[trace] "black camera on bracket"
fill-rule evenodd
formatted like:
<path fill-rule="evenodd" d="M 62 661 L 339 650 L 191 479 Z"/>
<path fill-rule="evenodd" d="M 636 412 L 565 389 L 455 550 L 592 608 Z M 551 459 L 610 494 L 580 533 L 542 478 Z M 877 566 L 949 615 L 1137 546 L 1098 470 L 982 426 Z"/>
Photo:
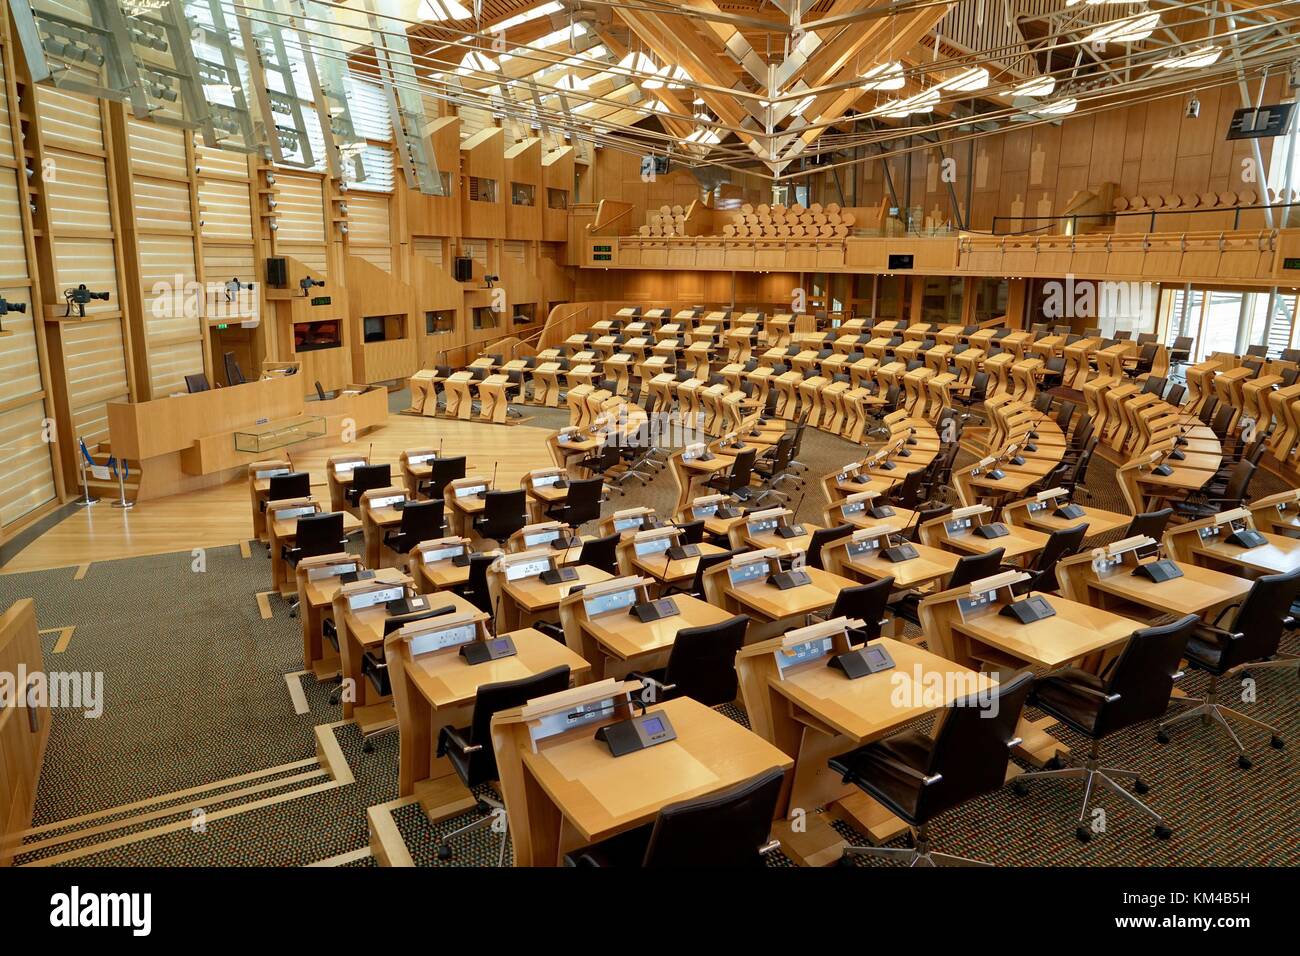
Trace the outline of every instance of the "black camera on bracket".
<path fill-rule="evenodd" d="M 0 296 L 0 318 L 11 312 L 25 313 L 27 309 L 26 303 L 17 302 L 13 303 L 8 302 L 4 297 Z M 0 333 L 4 329 L 0 327 Z"/>
<path fill-rule="evenodd" d="M 108 301 L 110 297 L 109 291 L 95 292 L 90 290 L 83 282 L 75 288 L 68 289 L 64 291 L 66 306 L 65 316 L 71 316 L 73 305 L 77 307 L 77 317 L 85 317 L 87 304 L 94 300 Z"/>
<path fill-rule="evenodd" d="M 308 296 L 312 287 L 325 287 L 325 281 L 321 280 L 313 279 L 309 276 L 305 276 L 300 280 L 299 285 L 302 291 L 304 297 Z"/>

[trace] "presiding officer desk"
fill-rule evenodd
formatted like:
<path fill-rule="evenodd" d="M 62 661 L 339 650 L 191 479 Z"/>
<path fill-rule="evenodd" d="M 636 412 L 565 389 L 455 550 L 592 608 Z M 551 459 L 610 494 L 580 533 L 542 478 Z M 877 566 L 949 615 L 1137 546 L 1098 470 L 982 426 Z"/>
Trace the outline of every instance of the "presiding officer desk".
<path fill-rule="evenodd" d="M 385 422 L 388 413 L 386 389 L 367 386 L 348 386 L 331 400 L 307 402 L 304 397 L 305 381 L 300 375 L 275 376 L 238 385 L 134 403 L 109 402 L 107 410 L 111 451 L 118 458 L 138 463 L 138 500 L 157 498 L 225 482 L 235 472 L 258 460 L 283 455 L 284 450 L 313 441 L 339 437 L 348 423 L 356 435 Z"/>

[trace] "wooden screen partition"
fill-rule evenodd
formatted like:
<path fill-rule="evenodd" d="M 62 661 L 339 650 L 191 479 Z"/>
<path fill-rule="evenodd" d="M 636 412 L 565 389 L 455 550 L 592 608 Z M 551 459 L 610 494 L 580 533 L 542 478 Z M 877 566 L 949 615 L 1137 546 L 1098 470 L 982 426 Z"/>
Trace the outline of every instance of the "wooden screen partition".
<path fill-rule="evenodd" d="M 16 689 L 23 699 L 0 708 L 0 865 L 9 865 L 21 840 L 19 835 L 30 826 L 39 776 L 51 725 L 49 708 L 45 706 L 28 707 L 26 702 L 28 685 Z M 0 672 L 16 677 L 21 672 L 30 676 L 42 674 L 44 669 L 34 601 L 25 599 L 14 603 L 0 619 Z"/>
<path fill-rule="evenodd" d="M 44 328 L 34 308 L 23 202 L 20 190 L 23 174 L 14 149 L 16 114 L 9 109 L 11 84 L 7 49 L 0 63 L 0 297 L 9 303 L 25 305 L 26 312 L 10 312 L 0 318 L 0 450 L 0 541 L 4 536 L 4 530 L 56 499 L 58 492 L 47 421 L 50 417 L 42 355 L 44 342 L 37 338 Z"/>

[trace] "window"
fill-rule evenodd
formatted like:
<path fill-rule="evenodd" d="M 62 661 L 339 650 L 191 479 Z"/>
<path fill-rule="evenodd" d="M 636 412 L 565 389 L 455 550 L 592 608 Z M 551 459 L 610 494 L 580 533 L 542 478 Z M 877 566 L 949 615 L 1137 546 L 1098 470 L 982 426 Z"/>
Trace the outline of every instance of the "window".
<path fill-rule="evenodd" d="M 363 318 L 363 342 L 369 343 L 396 340 L 404 337 L 404 315 L 388 315 L 386 316 L 369 316 Z"/>
<path fill-rule="evenodd" d="M 535 321 L 536 311 L 536 303 L 522 303 L 514 306 L 512 320 L 515 325 L 524 325 L 529 324 Z"/>
<path fill-rule="evenodd" d="M 1005 279 L 991 278 L 975 279 L 974 286 L 975 300 L 974 317 L 977 324 L 1007 315 L 1009 288 L 1009 281 Z"/>
<path fill-rule="evenodd" d="M 497 182 L 493 180 L 470 176 L 469 181 L 469 199 L 473 201 L 493 203 L 497 202 Z"/>
<path fill-rule="evenodd" d="M 335 320 L 295 323 L 294 328 L 294 348 L 297 353 L 316 350 L 336 348 L 341 345 L 339 334 L 339 323 Z"/>
<path fill-rule="evenodd" d="M 438 171 L 437 173 L 441 187 L 442 194 L 448 197 L 452 196 L 452 176 L 450 172 Z"/>
<path fill-rule="evenodd" d="M 553 188 L 547 188 L 547 202 L 548 208 L 553 209 L 563 210 L 568 208 L 569 191 L 565 190 Z"/>
<path fill-rule="evenodd" d="M 431 335 L 449 334 L 454 331 L 454 310 L 425 311 L 425 326 L 426 334 Z"/>
<path fill-rule="evenodd" d="M 498 313 L 490 307 L 475 307 L 473 310 L 473 330 L 480 330 L 498 327 Z"/>
<path fill-rule="evenodd" d="M 511 201 L 513 205 L 530 207 L 534 205 L 535 199 L 535 186 L 528 184 L 511 182 Z"/>

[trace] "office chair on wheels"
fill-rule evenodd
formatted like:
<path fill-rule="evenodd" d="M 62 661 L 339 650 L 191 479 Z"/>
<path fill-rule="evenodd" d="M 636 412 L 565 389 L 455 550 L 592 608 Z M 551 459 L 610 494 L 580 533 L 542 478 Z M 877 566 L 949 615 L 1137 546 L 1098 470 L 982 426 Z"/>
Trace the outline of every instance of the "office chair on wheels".
<path fill-rule="evenodd" d="M 490 723 L 494 713 L 525 704 L 530 700 L 565 690 L 570 686 L 570 667 L 562 665 L 520 680 L 481 685 L 477 690 L 470 725 L 461 729 L 445 725 L 439 733 L 436 752 L 438 757 L 446 757 L 453 770 L 465 786 L 471 790 L 498 781 L 498 770 L 490 732 Z M 498 819 L 502 823 L 497 865 L 503 865 L 508 834 L 504 803 L 492 796 L 478 797 L 477 808 L 482 817 L 444 835 L 436 852 L 440 860 L 449 860 L 453 854 L 452 839 L 494 824 Z"/>
<path fill-rule="evenodd" d="M 1299 658 L 1278 651 L 1282 631 L 1296 625 L 1288 611 L 1300 591 L 1300 568 L 1282 574 L 1258 577 L 1237 610 L 1230 628 L 1223 628 L 1214 624 L 1196 621 L 1189 638 L 1184 655 L 1189 667 L 1209 673 L 1210 682 L 1204 698 L 1173 698 L 1178 702 L 1194 705 L 1158 726 L 1157 739 L 1161 744 L 1170 742 L 1169 728 L 1199 716 L 1205 723 L 1216 722 L 1231 738 L 1238 750 L 1237 766 L 1246 771 L 1253 765 L 1229 720 L 1237 720 L 1270 733 L 1270 746 L 1282 750 L 1286 745 L 1277 728 L 1218 702 L 1219 684 L 1224 677 L 1237 677 L 1248 671 L 1277 667 L 1296 668 Z"/>
<path fill-rule="evenodd" d="M 852 856 L 864 856 L 899 860 L 911 866 L 988 866 L 980 861 L 931 851 L 927 823 L 940 813 L 1003 787 L 1011 749 L 1021 742 L 1014 731 L 1034 679 L 1031 673 L 1023 672 L 988 691 L 974 693 L 951 704 L 940 715 L 933 738 L 916 730 L 905 731 L 830 759 L 829 768 L 840 774 L 844 783 L 856 785 L 910 825 L 913 837 L 913 847 L 846 846 L 839 865 L 851 865 Z"/>
<path fill-rule="evenodd" d="M 385 653 L 382 645 L 364 650 L 361 659 L 361 673 L 370 683 L 379 697 L 391 696 L 392 690 Z M 385 637 L 409 624 L 436 617 L 453 611 L 450 605 L 411 613 L 389 617 L 384 621 L 383 632 Z M 395 722 L 362 734 L 362 751 L 369 754 L 374 751 L 374 740 L 379 737 L 399 732 L 399 724 Z M 340 685 L 331 695 L 331 704 L 336 703 L 336 698 L 341 695 L 342 683 L 340 679 Z"/>
<path fill-rule="evenodd" d="M 627 679 L 640 679 L 651 687 L 655 702 L 685 696 L 711 707 L 730 702 L 736 698 L 738 686 L 734 655 L 742 648 L 749 619 L 747 615 L 738 615 L 716 624 L 681 629 L 675 636 L 666 666 L 652 671 L 632 672 Z"/>
<path fill-rule="evenodd" d="M 344 530 L 343 514 L 339 512 L 328 512 L 300 517 L 296 524 L 294 546 L 282 546 L 282 558 L 292 568 L 296 569 L 299 562 L 305 558 L 346 550 L 347 540 Z M 299 603 L 296 599 L 290 603 L 290 617 L 296 616 Z"/>
<path fill-rule="evenodd" d="M 1101 676 L 1069 666 L 1038 677 L 1027 701 L 1091 740 L 1090 752 L 1082 766 L 1023 773 L 1012 784 L 1014 794 L 1027 796 L 1030 781 L 1044 779 L 1083 780 L 1084 794 L 1075 835 L 1081 842 L 1089 842 L 1093 832 L 1087 821 L 1089 799 L 1102 788 L 1110 789 L 1155 820 L 1154 836 L 1165 840 L 1172 834 L 1163 817 L 1117 783 L 1116 777 L 1132 779 L 1134 792 L 1144 794 L 1149 788 L 1136 771 L 1101 766 L 1100 746 L 1104 738 L 1139 723 L 1158 718 L 1167 710 L 1174 681 L 1180 676 L 1179 663 L 1198 618 L 1189 614 L 1174 622 L 1133 632 L 1120 655 Z"/>

